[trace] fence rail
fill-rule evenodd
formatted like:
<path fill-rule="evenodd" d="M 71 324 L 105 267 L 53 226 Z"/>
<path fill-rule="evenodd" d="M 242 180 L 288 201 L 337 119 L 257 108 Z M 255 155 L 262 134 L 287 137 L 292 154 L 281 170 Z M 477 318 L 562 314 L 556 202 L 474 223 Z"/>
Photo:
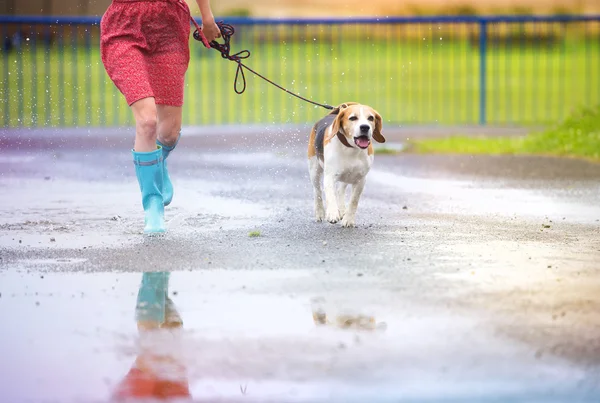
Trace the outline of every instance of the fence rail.
<path fill-rule="evenodd" d="M 234 50 L 249 49 L 252 53 L 248 65 L 282 85 L 314 100 L 334 104 L 354 100 L 373 105 L 390 124 L 472 124 L 523 125 L 548 123 L 564 117 L 574 107 L 600 104 L 600 16 L 522 16 L 450 17 L 334 19 L 285 19 L 281 20 L 229 18 L 225 21 L 237 27 L 233 42 Z M 124 99 L 107 77 L 99 55 L 99 17 L 28 17 L 0 16 L 0 37 L 2 41 L 0 127 L 67 126 L 119 126 L 132 124 L 132 118 Z M 321 116 L 324 111 L 295 99 L 247 73 L 248 89 L 242 96 L 233 92 L 235 65 L 191 40 L 192 59 L 187 73 L 183 124 L 309 123 Z"/>

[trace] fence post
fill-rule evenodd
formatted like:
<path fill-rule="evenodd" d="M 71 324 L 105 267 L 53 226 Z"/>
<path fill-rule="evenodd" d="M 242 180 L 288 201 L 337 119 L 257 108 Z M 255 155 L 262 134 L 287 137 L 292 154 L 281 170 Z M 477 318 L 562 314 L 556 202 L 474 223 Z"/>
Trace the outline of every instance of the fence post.
<path fill-rule="evenodd" d="M 9 52 L 7 49 L 3 49 L 3 53 L 2 57 L 3 61 L 3 83 L 2 87 L 4 103 L 4 116 L 4 127 L 10 127 L 10 93 L 9 70 L 9 65 L 10 65 L 8 56 Z M 2 24 L 1 37 L 4 40 L 9 37 L 9 34 L 7 26 L 9 24 Z"/>
<path fill-rule="evenodd" d="M 486 82 L 487 72 L 486 60 L 487 56 L 487 21 L 485 18 L 481 18 L 479 22 L 480 28 L 479 40 L 480 60 L 480 102 L 479 121 L 480 125 L 486 125 L 486 104 L 487 86 Z"/>

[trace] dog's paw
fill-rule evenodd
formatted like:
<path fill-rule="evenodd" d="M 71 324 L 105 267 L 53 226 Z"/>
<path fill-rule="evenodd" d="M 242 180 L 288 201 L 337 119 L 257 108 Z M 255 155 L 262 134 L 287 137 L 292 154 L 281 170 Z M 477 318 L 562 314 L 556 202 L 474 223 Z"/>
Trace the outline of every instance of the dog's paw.
<path fill-rule="evenodd" d="M 324 212 L 320 211 L 322 212 L 316 212 L 315 215 L 315 221 L 318 222 L 322 222 L 325 216 Z"/>
<path fill-rule="evenodd" d="M 315 200 L 314 208 L 313 208 L 315 220 L 317 222 L 322 222 L 325 217 L 325 209 L 323 203 L 318 200 Z"/>
<path fill-rule="evenodd" d="M 351 227 L 355 227 L 355 219 L 349 215 L 345 215 L 342 220 L 341 223 L 342 227 L 351 228 Z"/>
<path fill-rule="evenodd" d="M 337 223 L 340 219 L 339 211 L 337 209 L 333 211 L 328 211 L 326 215 L 326 220 L 331 223 Z"/>

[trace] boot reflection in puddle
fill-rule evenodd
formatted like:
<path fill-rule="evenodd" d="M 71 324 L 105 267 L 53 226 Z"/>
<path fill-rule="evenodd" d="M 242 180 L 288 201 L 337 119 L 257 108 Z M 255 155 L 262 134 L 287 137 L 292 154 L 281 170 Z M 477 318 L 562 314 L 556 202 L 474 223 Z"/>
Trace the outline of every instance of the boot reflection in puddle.
<path fill-rule="evenodd" d="M 139 336 L 137 357 L 130 371 L 117 387 L 113 395 L 113 399 L 118 400 L 145 399 L 149 398 L 162 400 L 191 397 L 181 349 L 183 324 L 174 304 L 168 296 L 168 287 L 170 272 L 149 272 L 143 274 L 142 280 L 138 293 L 136 307 L 136 319 Z"/>

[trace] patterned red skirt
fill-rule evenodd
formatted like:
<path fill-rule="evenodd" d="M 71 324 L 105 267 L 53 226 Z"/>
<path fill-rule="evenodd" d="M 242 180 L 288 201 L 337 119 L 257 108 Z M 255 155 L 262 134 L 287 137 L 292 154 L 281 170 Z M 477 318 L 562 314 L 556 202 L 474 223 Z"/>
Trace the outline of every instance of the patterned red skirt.
<path fill-rule="evenodd" d="M 116 86 L 124 95 L 129 106 L 141 98 L 154 97 L 157 104 L 176 106 L 183 106 L 184 80 L 190 59 L 189 48 L 190 20 L 189 8 L 183 0 L 114 0 L 101 19 L 101 57 L 107 73 Z"/>

